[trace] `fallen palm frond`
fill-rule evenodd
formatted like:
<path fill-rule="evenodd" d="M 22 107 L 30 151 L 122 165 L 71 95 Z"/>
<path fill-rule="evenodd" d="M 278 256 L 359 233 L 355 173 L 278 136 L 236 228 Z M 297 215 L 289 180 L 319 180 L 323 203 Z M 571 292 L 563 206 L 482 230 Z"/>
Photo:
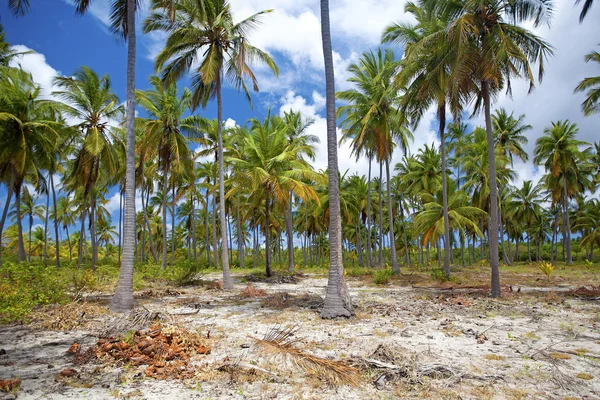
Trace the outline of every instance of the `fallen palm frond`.
<path fill-rule="evenodd" d="M 246 298 L 262 298 L 267 296 L 267 292 L 264 290 L 256 288 L 252 283 L 249 283 L 246 288 L 242 291 L 241 296 L 241 297 Z"/>
<path fill-rule="evenodd" d="M 171 315 L 167 312 L 151 311 L 143 306 L 142 307 L 133 311 L 130 317 L 134 325 L 144 326 L 150 323 L 157 321 L 172 321 Z"/>
<path fill-rule="evenodd" d="M 336 386 L 347 384 L 358 388 L 360 381 L 360 377 L 358 369 L 347 365 L 339 361 L 325 359 L 304 352 L 293 345 L 299 343 L 299 339 L 294 337 L 297 328 L 284 328 L 276 327 L 269 330 L 266 334 L 263 339 L 252 338 L 264 351 L 267 356 L 274 357 L 281 357 L 292 362 L 296 366 L 309 375 L 316 377 Z"/>

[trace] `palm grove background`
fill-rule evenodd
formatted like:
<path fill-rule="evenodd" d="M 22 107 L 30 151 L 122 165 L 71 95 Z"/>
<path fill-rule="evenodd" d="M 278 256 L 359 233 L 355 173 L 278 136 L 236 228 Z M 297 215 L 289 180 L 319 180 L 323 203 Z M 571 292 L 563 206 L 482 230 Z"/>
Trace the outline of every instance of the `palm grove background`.
<path fill-rule="evenodd" d="M 133 263 L 223 268 L 225 289 L 232 286 L 229 267 L 263 267 L 269 276 L 276 264 L 293 271 L 295 266 L 329 264 L 331 218 L 341 218 L 342 262 L 377 268 L 388 265 L 398 274 L 403 266 L 435 265 L 450 277 L 453 265 L 490 264 L 492 295 L 500 296 L 499 262 L 509 265 L 519 261 L 594 262 L 599 236 L 600 204 L 594 194 L 598 183 L 599 155 L 592 131 L 597 119 L 600 77 L 584 78 L 567 89 L 583 94 L 569 99 L 528 100 L 528 89 L 563 84 L 552 64 L 565 65 L 562 43 L 547 39 L 565 24 L 576 33 L 590 31 L 564 3 L 483 1 L 405 3 L 398 22 L 380 16 L 378 38 L 383 44 L 342 58 L 334 51 L 331 66 L 336 71 L 338 136 L 341 142 L 340 171 L 325 170 L 325 120 L 314 111 L 327 103 L 316 91 L 312 107 L 289 91 L 279 112 L 271 110 L 245 122 L 226 121 L 229 105 L 221 100 L 223 87 L 236 89 L 249 103 L 263 81 L 270 90 L 277 75 L 285 87 L 293 82 L 302 63 L 279 62 L 269 54 L 287 50 L 261 36 L 277 13 L 238 6 L 246 13 L 239 19 L 235 2 L 187 0 L 122 1 L 115 2 L 108 17 L 112 33 L 128 42 L 129 58 L 127 104 L 117 97 L 110 77 L 83 65 L 69 76 L 55 76 L 48 94 L 20 64 L 30 50 L 7 43 L 2 32 L 0 48 L 0 169 L 7 194 L 0 224 L 2 260 L 95 268 L 124 263 L 115 308 L 130 308 Z M 153 61 L 156 73 L 143 90 L 133 90 L 136 29 L 158 39 Z M 596 69 L 600 58 L 591 39 L 578 41 L 589 47 L 585 62 Z M 110 190 L 118 188 L 117 218 L 107 210 Z M 17 16 L 28 12 L 29 2 L 16 0 L 7 2 Z M 216 102 L 217 119 L 204 119 L 202 108 Z M 97 12 L 89 2 L 74 1 L 78 13 Z M 339 194 L 330 191 L 331 176 L 339 178 Z M 339 6 L 330 9 L 334 34 Z M 321 67 L 312 47 L 307 61 Z M 590 0 L 582 4 L 584 12 L 595 13 Z M 359 163 L 351 172 L 343 168 L 356 158 Z M 139 19 L 136 26 L 131 10 L 137 7 Z M 534 112 L 535 129 L 525 110 Z M 176 87 L 182 77 L 190 87 Z M 434 131 L 438 140 L 422 133 Z"/>

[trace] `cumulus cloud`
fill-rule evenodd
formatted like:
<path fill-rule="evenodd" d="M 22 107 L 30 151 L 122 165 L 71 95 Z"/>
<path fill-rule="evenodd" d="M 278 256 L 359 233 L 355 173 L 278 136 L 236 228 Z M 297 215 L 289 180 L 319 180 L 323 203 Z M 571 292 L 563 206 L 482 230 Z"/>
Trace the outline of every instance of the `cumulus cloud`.
<path fill-rule="evenodd" d="M 61 74 L 47 63 L 45 55 L 40 53 L 30 53 L 18 57 L 11 62 L 11 66 L 16 67 L 20 66 L 23 70 L 29 72 L 32 76 L 34 81 L 41 86 L 41 97 L 46 98 L 51 98 L 50 94 L 55 88 L 52 81 Z M 18 52 L 26 52 L 31 51 L 31 49 L 23 45 L 16 45 L 11 48 Z"/>

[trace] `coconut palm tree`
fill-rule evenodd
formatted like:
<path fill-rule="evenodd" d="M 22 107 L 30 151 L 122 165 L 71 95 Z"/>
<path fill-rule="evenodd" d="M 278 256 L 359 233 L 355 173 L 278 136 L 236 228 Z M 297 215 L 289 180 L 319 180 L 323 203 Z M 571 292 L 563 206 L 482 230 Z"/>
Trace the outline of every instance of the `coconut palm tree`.
<path fill-rule="evenodd" d="M 575 89 L 575 92 L 581 92 L 586 91 L 586 98 L 582 104 L 582 110 L 585 116 L 589 116 L 600 112 L 600 76 L 584 78 Z M 596 63 L 600 64 L 600 53 L 596 51 L 586 54 L 585 60 L 588 62 L 592 61 Z"/>
<path fill-rule="evenodd" d="M 272 276 L 270 239 L 271 233 L 271 214 L 274 209 L 287 210 L 290 200 L 290 192 L 305 201 L 311 200 L 319 202 L 319 198 L 313 188 L 305 182 L 319 177 L 301 156 L 314 152 L 311 145 L 300 141 L 289 141 L 288 132 L 288 126 L 285 120 L 268 114 L 263 122 L 256 119 L 251 119 L 250 134 L 244 138 L 244 151 L 243 158 L 230 158 L 230 162 L 234 165 L 234 172 L 233 181 L 237 183 L 227 194 L 228 198 L 249 186 L 264 200 L 265 214 L 264 228 L 266 241 L 266 276 Z"/>
<path fill-rule="evenodd" d="M 475 112 L 483 109 L 485 118 L 488 148 L 490 182 L 496 183 L 495 146 L 491 114 L 491 103 L 495 93 L 506 87 L 510 90 L 511 78 L 525 78 L 533 89 L 536 79 L 530 64 L 538 63 L 538 79 L 543 76 L 545 60 L 553 53 L 550 45 L 527 29 L 516 24 L 532 22 L 534 26 L 550 22 L 552 15 L 552 1 L 531 2 L 526 0 L 509 1 L 501 0 L 472 1 L 468 0 L 445 0 L 441 1 L 425 0 L 428 4 L 440 13 L 449 17 L 449 24 L 446 29 L 432 35 L 429 41 L 444 42 L 450 50 L 450 73 L 453 78 L 452 86 L 460 93 L 470 92 L 475 98 Z M 491 278 L 491 293 L 493 297 L 500 297 L 499 257 L 498 246 L 498 229 L 493 228 L 489 230 Z M 498 194 L 497 186 L 493 183 L 490 188 L 490 227 L 499 227 Z"/>
<path fill-rule="evenodd" d="M 72 247 L 71 238 L 69 234 L 69 226 L 74 225 L 76 220 L 74 210 L 74 203 L 70 196 L 64 196 L 59 198 L 57 203 L 56 210 L 56 217 L 62 226 L 65 231 L 67 238 L 69 250 L 69 258 L 72 262 Z"/>
<path fill-rule="evenodd" d="M 250 44 L 248 38 L 248 32 L 260 25 L 261 17 L 272 10 L 261 11 L 239 22 L 234 23 L 230 3 L 226 0 L 189 0 L 176 2 L 170 7 L 165 7 L 165 0 L 154 0 L 152 7 L 154 13 L 150 15 L 144 26 L 145 33 L 156 30 L 166 31 L 168 36 L 164 48 L 156 59 L 156 71 L 163 70 L 163 78 L 172 82 L 191 70 L 193 65 L 197 65 L 197 69 L 193 72 L 192 87 L 192 104 L 205 106 L 210 98 L 217 97 L 219 184 L 221 233 L 222 239 L 221 247 L 225 289 L 231 290 L 233 286 L 229 271 L 225 203 L 222 126 L 222 85 L 224 76 L 237 89 L 241 89 L 250 102 L 250 94 L 244 78 L 251 80 L 254 91 L 259 91 L 257 80 L 249 65 L 250 62 L 260 62 L 266 64 L 276 76 L 280 72 L 271 57 L 266 53 Z"/>
<path fill-rule="evenodd" d="M 529 142 L 524 133 L 532 128 L 532 126 L 524 123 L 525 115 L 521 115 L 516 119 L 511 112 L 510 116 L 504 108 L 498 108 L 492 116 L 492 124 L 495 137 L 496 146 L 503 150 L 505 155 L 510 158 L 511 168 L 513 165 L 513 156 L 516 156 L 524 162 L 528 160 L 528 156 L 523 147 Z"/>
<path fill-rule="evenodd" d="M 539 182 L 536 186 L 529 180 L 524 180 L 522 187 L 517 189 L 512 192 L 513 204 L 509 207 L 514 210 L 511 216 L 525 225 L 527 236 L 527 241 L 528 259 L 530 263 L 532 261 L 531 256 L 530 242 L 532 235 L 532 227 L 538 215 L 542 213 L 540 202 L 541 200 L 542 185 Z"/>
<path fill-rule="evenodd" d="M 584 146 L 589 146 L 589 143 L 575 139 L 578 129 L 577 124 L 566 121 L 552 122 L 552 127 L 547 127 L 544 131 L 544 136 L 537 139 L 536 144 L 534 161 L 538 166 L 543 164 L 548 176 L 547 183 L 550 189 L 556 188 L 560 190 L 553 190 L 553 201 L 560 199 L 563 209 L 563 238 L 566 251 L 567 264 L 572 264 L 571 238 L 571 227 L 569 217 L 569 197 L 583 190 L 580 186 L 572 183 L 584 169 L 587 163 L 590 149 L 580 149 Z"/>
<path fill-rule="evenodd" d="M 348 103 L 338 108 L 337 114 L 344 118 L 341 123 L 342 129 L 347 130 L 343 137 L 352 139 L 353 152 L 361 155 L 363 147 L 369 149 L 368 153 L 373 154 L 380 164 L 386 163 L 387 187 L 387 194 L 390 248 L 392 267 L 396 273 L 400 273 L 396 256 L 394 230 L 393 226 L 389 163 L 396 142 L 404 152 L 408 146 L 408 139 L 412 138 L 412 134 L 406 127 L 406 119 L 403 113 L 398 111 L 401 98 L 394 82 L 395 77 L 399 64 L 395 59 L 394 52 L 389 49 L 383 51 L 380 47 L 377 52 L 364 52 L 358 63 L 352 63 L 348 69 L 352 76 L 347 80 L 355 84 L 355 88 L 336 93 L 336 97 Z"/>
<path fill-rule="evenodd" d="M 342 255 L 342 234 L 339 191 L 336 120 L 334 69 L 329 15 L 329 0 L 320 0 L 322 42 L 325 68 L 327 138 L 328 160 L 328 179 L 330 210 L 329 230 L 330 252 L 330 260 L 328 282 L 324 306 L 321 312 L 321 318 L 334 318 L 342 316 L 350 317 L 354 312 L 344 275 Z"/>
<path fill-rule="evenodd" d="M 71 139 L 71 146 L 74 146 L 75 157 L 72 161 L 70 170 L 65 177 L 65 182 L 73 190 L 77 188 L 83 188 L 83 203 L 81 219 L 81 231 L 83 232 L 85 219 L 89 208 L 90 226 L 90 234 L 92 246 L 92 270 L 96 266 L 98 251 L 95 232 L 97 201 L 95 193 L 99 179 L 109 181 L 111 177 L 116 175 L 118 168 L 118 159 L 114 149 L 113 143 L 118 140 L 110 121 L 120 117 L 123 113 L 123 107 L 119 106 L 119 100 L 112 90 L 110 79 L 108 75 L 100 77 L 88 67 L 83 66 L 71 77 L 55 77 L 55 84 L 59 89 L 52 94 L 61 100 L 60 109 L 63 114 L 79 122 L 73 126 L 80 135 L 76 134 Z M 82 241 L 83 235 L 80 235 L 78 266 L 82 261 Z"/>
<path fill-rule="evenodd" d="M 173 177 L 186 171 L 193 170 L 192 154 L 185 136 L 192 137 L 200 136 L 204 125 L 204 119 L 196 115 L 184 117 L 192 108 L 192 98 L 191 93 L 186 87 L 179 96 L 176 84 L 164 84 L 158 76 L 149 78 L 153 88 L 145 91 L 136 91 L 137 101 L 149 116 L 138 120 L 145 134 L 140 145 L 140 152 L 149 155 L 155 153 L 158 157 L 158 165 L 162 172 L 162 191 L 163 235 L 162 268 L 166 270 L 167 246 L 166 236 L 167 232 L 166 223 L 167 201 L 169 173 Z"/>
<path fill-rule="evenodd" d="M 4 182 L 8 182 L 8 191 L 6 203 L 0 224 L 0 238 L 1 236 L 9 206 L 14 190 L 15 196 L 15 206 L 18 232 L 17 261 L 25 260 L 21 214 L 21 190 L 26 179 L 36 187 L 43 177 L 38 167 L 38 162 L 54 151 L 59 135 L 57 131 L 58 123 L 53 119 L 55 102 L 40 100 L 40 87 L 34 83 L 31 75 L 19 69 L 0 66 L 0 123 L 0 174 Z"/>

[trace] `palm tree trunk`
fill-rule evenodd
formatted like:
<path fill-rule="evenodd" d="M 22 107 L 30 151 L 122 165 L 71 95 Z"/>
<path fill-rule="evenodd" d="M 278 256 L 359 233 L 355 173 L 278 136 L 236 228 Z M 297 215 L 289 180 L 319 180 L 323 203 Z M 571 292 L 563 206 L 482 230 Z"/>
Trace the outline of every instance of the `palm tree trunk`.
<path fill-rule="evenodd" d="M 516 239 L 516 247 L 515 254 L 516 262 L 520 262 L 519 242 L 519 235 Z"/>
<path fill-rule="evenodd" d="M 192 208 L 191 212 L 192 218 L 191 222 L 192 226 L 192 239 L 193 253 L 193 257 L 194 261 L 197 261 L 197 246 L 196 225 L 196 221 L 195 214 L 196 216 L 195 207 L 195 201 L 193 196 L 192 195 L 191 202 Z"/>
<path fill-rule="evenodd" d="M 79 240 L 78 259 L 78 268 L 81 268 L 82 264 L 83 252 L 83 247 L 85 239 L 85 221 L 87 208 L 86 201 L 88 199 L 84 195 L 82 207 L 81 223 Z"/>
<path fill-rule="evenodd" d="M 59 268 L 61 267 L 60 258 L 60 245 L 59 226 L 56 197 L 55 188 L 53 177 L 53 173 L 50 173 L 50 182 L 52 191 L 54 211 L 55 240 L 56 263 L 56 267 Z"/>
<path fill-rule="evenodd" d="M 43 261 L 44 264 L 48 263 L 47 262 L 47 254 L 48 232 L 48 226 L 49 214 L 50 196 L 50 192 L 47 187 L 47 199 L 45 216 L 44 237 Z"/>
<path fill-rule="evenodd" d="M 567 265 L 571 265 L 573 263 L 572 259 L 571 238 L 571 233 L 570 220 L 568 206 L 568 196 L 567 189 L 566 174 L 563 173 L 563 191 L 564 213 L 564 226 L 563 226 L 565 241 Z"/>
<path fill-rule="evenodd" d="M 240 216 L 240 193 L 237 194 L 236 205 L 237 232 L 238 240 L 237 246 L 238 252 L 238 257 L 240 268 L 244 269 L 244 239 L 242 229 L 242 224 Z"/>
<path fill-rule="evenodd" d="M 360 218 L 360 214 L 359 212 L 357 227 L 357 248 L 359 265 L 360 267 L 364 267 L 364 263 L 362 247 L 361 231 L 360 227 L 361 223 Z"/>
<path fill-rule="evenodd" d="M 116 312 L 125 312 L 133 309 L 133 275 L 136 229 L 135 196 L 135 128 L 134 124 L 135 110 L 135 59 L 136 45 L 135 12 L 136 0 L 127 0 L 127 24 L 129 28 L 127 33 L 128 51 L 127 74 L 127 89 L 126 94 L 127 98 L 126 117 L 126 187 L 125 214 L 123 258 L 116 292 L 112 300 L 110 308 Z"/>
<path fill-rule="evenodd" d="M 530 235 L 529 231 L 530 229 L 531 228 L 527 227 L 527 243 L 528 261 L 531 262 L 532 262 L 531 256 L 530 245 Z"/>
<path fill-rule="evenodd" d="M 2 244 L 3 230 L 6 219 L 11 202 L 14 189 L 15 179 L 15 175 L 14 168 L 13 166 L 11 173 L 9 182 L 7 188 L 7 196 L 1 220 L 0 221 L 0 268 L 2 265 Z"/>
<path fill-rule="evenodd" d="M 512 264 L 509 257 L 505 247 L 505 243 L 503 231 L 502 216 L 502 204 L 501 199 L 499 199 L 498 210 L 499 232 L 499 237 L 500 237 L 503 254 L 503 260 L 506 265 L 511 266 Z"/>
<path fill-rule="evenodd" d="M 28 262 L 31 262 L 31 253 L 32 235 L 32 231 L 33 217 L 33 213 L 32 215 L 33 210 L 31 210 L 29 214 L 29 223 L 28 242 Z"/>
<path fill-rule="evenodd" d="M 385 161 L 386 166 L 387 188 L 388 213 L 389 225 L 389 231 L 390 251 L 393 271 L 397 274 L 400 274 L 400 269 L 397 260 L 395 237 L 392 202 L 390 182 L 391 178 L 389 165 L 389 161 L 387 158 Z"/>
<path fill-rule="evenodd" d="M 69 225 L 65 225 L 65 228 L 67 236 L 68 243 L 69 249 L 69 261 L 72 262 L 72 244 L 69 233 L 68 226 Z"/>
<path fill-rule="evenodd" d="M 411 264 L 409 248 L 409 245 L 407 237 L 407 222 L 404 216 L 404 209 L 402 203 L 399 204 L 399 205 L 403 223 L 403 235 L 405 254 L 405 261 L 408 266 L 412 265 Z"/>
<path fill-rule="evenodd" d="M 205 243 L 205 249 L 207 260 L 208 265 L 210 266 L 211 262 L 210 252 L 209 229 L 209 197 L 210 199 L 208 187 L 206 190 L 205 201 L 205 235 L 204 239 Z"/>
<path fill-rule="evenodd" d="M 369 156 L 368 182 L 367 189 L 368 187 L 367 196 L 367 246 L 366 250 L 367 262 L 367 267 L 371 267 L 373 265 L 372 261 L 372 257 L 371 228 L 371 177 L 372 157 Z"/>
<path fill-rule="evenodd" d="M 269 206 L 270 198 L 269 193 L 267 188 L 265 188 L 265 224 L 264 228 L 265 242 L 265 252 L 266 274 L 267 278 L 272 276 L 271 261 L 271 253 L 270 238 L 271 234 L 270 229 L 270 204 Z"/>
<path fill-rule="evenodd" d="M 122 241 L 122 225 L 123 203 L 123 196 L 122 189 L 119 185 L 119 215 L 118 238 L 118 264 L 120 267 L 121 263 Z M 143 188 L 142 190 L 142 202 L 144 197 Z"/>
<path fill-rule="evenodd" d="M 90 233 L 92 252 L 91 267 L 94 272 L 96 271 L 97 256 L 98 252 L 96 237 L 97 239 L 96 230 L 96 201 L 93 194 L 94 190 L 90 190 L 90 230 L 89 228 Z"/>
<path fill-rule="evenodd" d="M 383 265 L 383 237 L 384 233 L 383 226 L 383 198 L 382 194 L 383 184 L 383 163 L 384 162 L 380 161 L 379 190 L 378 192 L 379 196 L 379 218 L 378 235 L 377 242 L 379 246 L 378 253 L 378 264 L 379 266 Z"/>
<path fill-rule="evenodd" d="M 219 195 L 220 205 L 219 209 L 220 215 L 222 243 L 221 254 L 222 252 L 223 276 L 223 284 L 225 290 L 233 290 L 233 282 L 230 273 L 229 267 L 227 235 L 226 223 L 224 191 L 224 165 L 223 146 L 222 123 L 222 104 L 221 81 L 221 73 L 219 72 L 216 82 L 217 105 L 218 119 L 218 139 L 219 185 Z"/>
<path fill-rule="evenodd" d="M 175 232 L 175 211 L 176 206 L 175 195 L 175 183 L 173 178 L 172 189 L 172 201 L 171 218 L 172 222 L 171 233 L 172 237 L 171 244 L 171 259 L 173 265 L 175 261 L 175 241 L 176 237 Z"/>
<path fill-rule="evenodd" d="M 24 182 L 20 181 L 17 184 L 15 196 L 15 210 L 17 214 L 17 232 L 19 236 L 17 243 L 18 246 L 17 251 L 17 263 L 28 260 L 25 254 L 25 245 L 23 242 L 23 224 L 21 220 L 21 189 Z"/>
<path fill-rule="evenodd" d="M 344 275 L 344 270 L 341 258 L 342 246 L 342 232 L 340 202 L 338 168 L 336 123 L 335 110 L 335 90 L 333 61 L 329 17 L 329 0 L 321 0 L 321 27 L 325 70 L 327 135 L 329 191 L 330 215 L 329 227 L 330 255 L 329 273 L 324 306 L 321 312 L 321 318 L 334 318 L 342 316 L 348 317 L 354 314 L 353 306 L 350 297 Z"/>
<path fill-rule="evenodd" d="M 168 160 L 164 160 L 163 171 L 162 199 L 162 234 L 163 238 L 162 243 L 162 262 L 161 260 L 162 269 L 165 270 L 167 263 L 167 248 L 168 244 L 167 239 L 167 204 L 168 182 L 168 166 L 169 168 Z"/>
<path fill-rule="evenodd" d="M 450 277 L 451 269 L 450 271 L 451 255 L 452 251 L 451 248 L 449 228 L 448 203 L 447 193 L 448 191 L 447 186 L 445 134 L 446 118 L 445 107 L 446 105 L 444 101 L 439 104 L 438 110 L 439 128 L 441 144 L 440 143 L 441 155 L 442 183 L 443 222 L 444 226 L 444 263 L 443 270 L 447 277 Z"/>
<path fill-rule="evenodd" d="M 285 218 L 287 238 L 288 258 L 288 271 L 293 272 L 295 267 L 294 258 L 293 228 L 293 218 L 292 209 L 293 195 L 294 194 L 290 193 L 290 198 L 287 212 L 286 213 Z"/>
<path fill-rule="evenodd" d="M 459 233 L 460 237 L 461 255 L 461 264 L 463 268 L 466 267 L 465 258 L 464 246 L 465 244 L 465 235 L 463 230 L 462 229 Z"/>
<path fill-rule="evenodd" d="M 153 237 L 151 226 L 149 218 L 147 211 L 148 202 L 149 198 L 148 198 L 150 191 L 149 189 L 145 191 L 145 186 L 143 178 L 142 181 L 142 186 L 141 190 L 142 190 L 141 196 L 142 206 L 144 217 L 144 219 L 148 233 L 148 238 L 150 250 L 153 257 L 155 264 L 158 260 L 157 252 Z"/>
<path fill-rule="evenodd" d="M 227 224 L 228 230 L 229 244 L 228 249 L 229 247 L 229 259 L 232 260 L 233 260 L 233 252 L 232 254 L 233 248 L 233 244 L 232 240 L 233 236 L 232 231 L 232 223 L 228 214 L 227 216 Z"/>
<path fill-rule="evenodd" d="M 496 298 L 501 297 L 498 250 L 498 205 L 497 182 L 497 178 L 495 156 L 495 147 L 490 110 L 490 86 L 489 81 L 484 80 L 482 84 L 482 94 L 484 105 L 488 150 L 488 156 L 490 183 L 490 226 L 488 230 L 490 255 L 491 277 L 491 297 Z"/>
<path fill-rule="evenodd" d="M 214 265 L 216 269 L 219 264 L 218 248 L 217 233 L 217 225 L 216 220 L 217 222 L 216 199 L 216 194 L 213 193 L 213 197 L 212 218 L 212 225 L 213 253 Z"/>

